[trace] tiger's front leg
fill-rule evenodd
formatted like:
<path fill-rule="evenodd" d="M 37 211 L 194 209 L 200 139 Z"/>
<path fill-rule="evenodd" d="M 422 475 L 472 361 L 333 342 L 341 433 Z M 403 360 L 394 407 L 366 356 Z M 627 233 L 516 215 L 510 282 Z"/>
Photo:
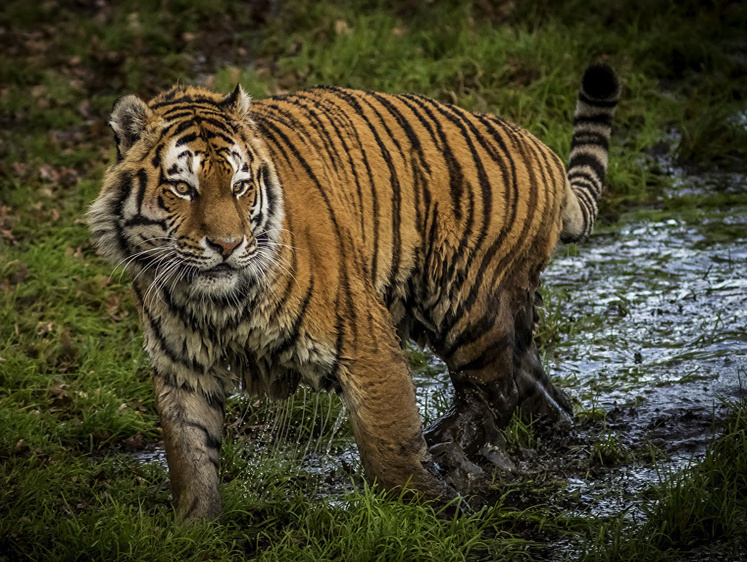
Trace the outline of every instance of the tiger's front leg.
<path fill-rule="evenodd" d="M 415 391 L 404 352 L 398 342 L 394 327 L 386 311 L 379 304 L 355 310 L 360 322 L 349 349 L 340 354 L 347 358 L 339 376 L 344 401 L 348 407 L 352 426 L 367 479 L 390 491 L 406 486 L 428 499 L 453 497 L 455 492 L 438 479 L 428 468 L 431 464 L 422 430 L 422 425 L 416 402 Z"/>
<path fill-rule="evenodd" d="M 166 378 L 154 373 L 154 381 L 156 402 L 160 414 L 172 492 L 177 518 L 181 520 L 201 518 L 209 519 L 216 518 L 221 513 L 221 501 L 218 488 L 219 456 L 223 433 L 224 399 L 222 391 L 210 394 L 185 384 L 176 387 Z"/>

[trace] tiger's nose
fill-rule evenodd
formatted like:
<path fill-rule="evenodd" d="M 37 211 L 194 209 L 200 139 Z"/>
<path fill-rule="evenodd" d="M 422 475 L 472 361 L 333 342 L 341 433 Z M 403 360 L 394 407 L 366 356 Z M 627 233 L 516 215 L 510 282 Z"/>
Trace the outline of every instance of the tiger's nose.
<path fill-rule="evenodd" d="M 207 244 L 212 247 L 220 253 L 224 259 L 227 259 L 240 244 L 242 240 L 241 239 L 227 238 L 212 238 L 206 237 L 205 239 Z"/>

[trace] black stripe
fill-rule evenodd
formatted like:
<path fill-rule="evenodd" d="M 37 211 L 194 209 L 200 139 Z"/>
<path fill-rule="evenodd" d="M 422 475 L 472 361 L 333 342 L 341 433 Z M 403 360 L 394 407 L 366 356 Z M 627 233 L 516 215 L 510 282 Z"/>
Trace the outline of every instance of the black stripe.
<path fill-rule="evenodd" d="M 449 176 L 450 193 L 452 200 L 452 205 L 455 217 L 458 222 L 462 220 L 462 210 L 460 204 L 461 197 L 464 184 L 464 177 L 460 163 L 451 150 L 448 138 L 443 129 L 439 120 L 434 117 L 432 112 L 427 108 L 424 102 L 438 103 L 424 97 L 408 94 L 401 97 L 405 99 L 410 100 L 421 108 L 431 119 L 434 124 L 441 142 L 441 150 L 445 159 Z"/>
<path fill-rule="evenodd" d="M 534 166 L 527 166 L 530 182 L 530 198 L 527 205 L 529 215 L 524 223 L 519 238 L 520 247 L 514 247 L 502 257 L 494 270 L 488 286 L 493 287 L 497 285 L 499 277 L 505 276 L 505 272 L 511 272 L 513 265 L 525 252 L 527 242 L 533 243 L 534 239 L 528 240 L 527 231 L 533 223 L 531 214 L 544 215 L 544 208 L 539 209 L 540 191 L 542 186 L 546 185 L 550 178 L 553 182 L 552 189 L 541 190 L 546 196 L 545 207 L 552 207 L 552 203 L 549 199 L 549 193 L 558 193 L 558 188 L 555 182 L 556 177 L 564 177 L 562 163 L 556 161 L 558 176 L 552 174 L 551 164 L 547 158 L 547 148 L 531 135 L 526 135 L 524 143 L 519 146 L 522 155 L 523 161 L 529 163 L 534 162 L 538 164 L 539 174 L 536 178 L 534 171 Z"/>
<path fill-rule="evenodd" d="M 299 163 L 314 184 L 325 203 L 332 221 L 338 242 L 338 250 L 341 250 L 343 240 L 340 227 L 332 205 L 326 192 L 316 175 L 307 161 L 302 155 L 299 150 L 282 130 L 268 119 L 263 121 L 265 127 L 272 130 L 277 135 Z"/>
<path fill-rule="evenodd" d="M 262 187 L 267 199 L 267 222 L 276 217 L 278 204 L 278 197 L 276 192 L 279 186 L 275 183 L 271 183 L 270 180 L 269 168 L 267 164 L 263 162 L 257 170 L 257 185 Z"/>
<path fill-rule="evenodd" d="M 387 287 L 391 287 L 393 279 L 397 272 L 399 267 L 401 247 L 400 216 L 400 187 L 397 172 L 390 153 L 374 125 L 366 115 L 364 110 L 355 95 L 356 92 L 339 88 L 330 87 L 329 90 L 353 109 L 355 113 L 365 124 L 371 132 L 375 142 L 388 169 L 390 178 L 390 185 L 392 189 L 392 260 L 388 276 Z M 383 125 L 383 119 L 368 101 L 364 98 L 360 99 L 369 106 L 377 115 Z M 399 144 L 385 125 L 384 126 L 392 140 L 399 150 Z M 378 242 L 378 229 L 375 229 L 374 242 Z M 372 275 L 377 275 L 375 266 Z M 378 215 L 378 208 L 373 211 Z M 375 188 L 372 184 L 372 194 Z M 376 283 L 376 276 L 373 281 Z"/>
<path fill-rule="evenodd" d="M 148 175 L 145 169 L 141 168 L 135 173 L 139 183 L 137 196 L 136 200 L 137 204 L 136 205 L 138 215 L 142 212 L 142 204 L 144 199 L 147 186 L 148 179 Z"/>
<path fill-rule="evenodd" d="M 591 116 L 587 115 L 574 115 L 573 124 L 574 129 L 578 128 L 582 128 L 586 125 L 602 125 L 611 127 L 612 115 L 605 113 Z"/>
<path fill-rule="evenodd" d="M 420 139 L 407 118 L 403 114 L 387 96 L 374 92 L 370 92 L 371 96 L 379 102 L 394 118 L 406 136 L 410 144 L 410 152 L 416 152 L 417 160 L 410 155 L 410 164 L 413 174 L 413 192 L 415 197 L 416 227 L 417 233 L 422 235 L 424 229 L 423 224 L 423 211 L 420 203 L 421 197 L 425 200 L 425 196 L 422 192 L 426 185 L 425 175 L 431 176 L 430 165 L 424 153 Z M 398 97 L 394 97 L 397 101 L 414 113 L 413 109 Z"/>
<path fill-rule="evenodd" d="M 171 121 L 176 121 L 181 119 L 190 118 L 184 122 L 179 126 L 187 125 L 191 125 L 195 123 L 195 112 L 191 109 L 184 109 L 181 107 L 164 112 L 164 117 L 166 117 Z"/>
<path fill-rule="evenodd" d="M 364 114 L 362 108 L 358 105 L 361 111 L 359 115 L 369 126 L 374 134 L 374 138 L 382 153 L 390 173 L 392 193 L 391 201 L 392 205 L 391 217 L 392 221 L 392 261 L 387 282 L 388 290 L 393 293 L 395 280 L 399 272 L 402 251 L 401 234 L 402 219 L 401 210 L 402 199 L 399 178 L 397 171 L 390 153 L 376 131 L 373 125 Z M 385 131 L 396 147 L 398 152 L 402 155 L 402 149 L 398 140 L 392 132 L 379 112 L 369 101 L 366 95 L 361 95 L 360 99 L 374 112 Z"/>
<path fill-rule="evenodd" d="M 571 157 L 568 168 L 568 174 L 570 175 L 576 171 L 573 169 L 588 166 L 596 174 L 600 184 L 604 181 L 606 173 L 606 168 L 602 162 L 595 156 L 589 154 L 585 154 L 577 154 Z"/>
<path fill-rule="evenodd" d="M 221 132 L 212 131 L 202 128 L 202 138 L 205 140 L 219 138 L 227 143 L 234 143 L 235 139 Z"/>
<path fill-rule="evenodd" d="M 124 172 L 120 177 L 116 189 L 118 195 L 109 213 L 114 217 L 123 219 L 123 212 L 125 203 L 132 189 L 132 175 L 128 172 Z M 124 232 L 118 221 L 112 221 L 116 236 L 117 244 L 122 255 L 129 256 L 132 252 L 127 240 Z"/>
<path fill-rule="evenodd" d="M 176 141 L 175 146 L 179 147 L 192 142 L 197 138 L 197 134 L 195 133 L 190 133 L 183 136 Z"/>
<path fill-rule="evenodd" d="M 352 173 L 356 188 L 356 193 L 358 197 L 358 205 L 356 209 L 360 223 L 362 240 L 365 245 L 366 240 L 365 219 L 366 215 L 363 203 L 363 198 L 362 187 L 359 176 L 357 166 L 352 156 L 353 151 L 351 146 L 348 144 L 348 140 L 354 137 L 363 156 L 364 164 L 368 167 L 364 149 L 361 145 L 359 137 L 354 127 L 345 113 L 340 110 L 339 106 L 331 103 L 332 111 L 324 111 L 323 113 L 328 120 L 335 131 L 338 139 L 341 143 L 343 148 L 342 152 L 347 158 L 349 166 L 349 171 Z M 300 104 L 300 100 L 304 100 L 320 107 L 329 107 L 329 100 L 317 100 L 308 96 L 299 96 L 299 105 L 302 107 L 307 107 L 307 105 Z M 369 168 L 369 181 L 373 182 Z M 345 119 L 348 123 L 343 123 L 341 119 Z M 327 101 L 327 104 L 322 104 L 323 101 Z"/>
<path fill-rule="evenodd" d="M 573 133 L 571 144 L 571 151 L 578 146 L 589 145 L 597 146 L 602 148 L 607 152 L 609 148 L 609 135 L 602 133 L 581 129 Z"/>
<path fill-rule="evenodd" d="M 227 130 L 232 133 L 236 134 L 237 130 L 233 123 L 232 123 L 226 118 L 218 119 L 201 115 L 198 118 L 199 123 L 201 128 L 205 130 L 205 125 L 209 125 L 216 128 L 219 131 L 223 131 Z"/>
<path fill-rule="evenodd" d="M 309 285 L 307 289 L 306 294 L 301 304 L 301 307 L 294 320 L 293 325 L 289 333 L 278 347 L 277 346 L 273 351 L 274 356 L 279 356 L 286 351 L 295 345 L 300 336 L 300 329 L 308 309 L 311 298 L 313 294 L 314 284 L 314 279 L 312 275 L 309 281 Z"/>
<path fill-rule="evenodd" d="M 509 329 L 508 333 L 501 336 L 496 340 L 491 340 L 487 342 L 487 347 L 473 359 L 463 364 L 454 366 L 453 370 L 458 372 L 467 371 L 479 371 L 491 365 L 511 346 L 511 342 L 513 335 L 513 329 Z M 481 322 L 487 331 L 494 329 L 495 316 L 492 322 Z M 475 329 L 471 335 L 475 341 L 481 336 L 489 332 L 478 332 Z M 495 368 L 503 368 L 503 365 L 496 365 Z M 461 335 L 467 335 L 466 331 Z"/>
<path fill-rule="evenodd" d="M 166 232 L 168 229 L 165 220 L 161 220 L 151 219 L 141 214 L 138 214 L 124 222 L 124 226 L 128 227 L 139 226 L 157 226 Z"/>
<path fill-rule="evenodd" d="M 505 272 L 512 271 L 511 266 L 519 257 L 524 255 L 526 244 L 535 240 L 528 240 L 527 232 L 534 223 L 530 214 L 538 214 L 538 204 L 540 191 L 548 175 L 541 170 L 539 176 L 535 172 L 535 167 L 530 164 L 534 162 L 541 163 L 542 155 L 546 147 L 540 146 L 532 136 L 526 136 L 523 143 L 517 145 L 521 155 L 522 161 L 528 163 L 527 168 L 529 179 L 529 199 L 526 203 L 528 218 L 523 222 L 521 232 L 518 238 L 520 246 L 514 246 L 510 251 L 505 253 L 493 271 L 493 275 L 488 286 L 496 286 L 499 277 L 505 277 Z M 537 149 L 535 154 L 526 154 L 533 149 Z"/>
<path fill-rule="evenodd" d="M 215 449 L 220 449 L 222 443 L 222 439 L 212 434 L 208 428 L 202 423 L 190 420 L 185 421 L 185 425 L 192 427 L 204 432 L 206 437 L 206 441 L 205 443 L 208 448 Z"/>
<path fill-rule="evenodd" d="M 189 358 L 183 356 L 174 351 L 167 342 L 161 328 L 162 322 L 160 318 L 153 318 L 150 313 L 145 304 L 144 297 L 137 285 L 133 285 L 137 297 L 142 307 L 143 317 L 146 319 L 159 346 L 163 352 L 172 362 L 183 366 L 194 372 L 204 374 L 207 372 L 207 368 L 199 363 L 196 359 L 189 360 Z"/>
<path fill-rule="evenodd" d="M 288 154 L 276 137 L 272 132 L 268 126 L 260 122 L 258 125 L 263 137 L 272 142 L 269 145 L 274 148 L 279 155 L 283 157 L 290 169 L 293 169 L 293 165 Z M 264 115 L 265 118 L 274 120 L 279 123 L 283 123 L 282 121 L 278 120 L 272 115 Z"/>
<path fill-rule="evenodd" d="M 324 123 L 320 120 L 319 113 L 311 106 L 301 104 L 299 98 L 292 96 L 285 99 L 284 102 L 295 107 L 299 108 L 310 121 L 311 128 L 321 142 L 323 150 L 327 155 L 328 159 L 335 171 L 339 174 L 338 161 L 338 153 L 334 147 L 334 142 L 332 138 L 329 134 Z M 280 112 L 288 118 L 299 128 L 302 126 L 296 119 L 294 115 L 283 110 L 277 105 L 277 112 Z M 332 126 L 337 137 L 341 136 L 339 131 L 335 125 L 330 120 L 330 125 Z M 309 140 L 313 142 L 317 139 L 309 136 Z"/>
<path fill-rule="evenodd" d="M 508 208 L 504 224 L 497 236 L 486 250 L 477 272 L 472 278 L 476 280 L 482 280 L 486 270 L 496 253 L 502 246 L 508 234 L 513 228 L 517 215 L 519 187 L 517 183 L 517 176 L 514 155 L 508 149 L 503 138 L 494 125 L 498 125 L 502 131 L 512 139 L 515 150 L 520 142 L 510 132 L 510 128 L 506 127 L 502 122 L 490 119 L 485 116 L 476 114 L 475 118 L 484 125 L 492 138 L 504 151 L 506 155 L 505 162 L 509 165 L 511 182 L 504 183 L 506 190 L 504 201 Z M 463 304 L 463 309 L 469 310 L 474 305 L 479 289 L 479 283 L 473 283 L 469 293 Z M 452 315 L 444 319 L 440 334 L 448 334 L 458 319 L 458 315 Z"/>
<path fill-rule="evenodd" d="M 184 95 L 183 97 L 168 101 L 161 101 L 150 105 L 150 109 L 159 109 L 170 105 L 175 106 L 160 113 L 167 115 L 171 112 L 178 110 L 191 109 L 197 109 L 207 111 L 223 112 L 220 106 L 220 102 L 203 96 Z"/>
<path fill-rule="evenodd" d="M 468 297 L 464 301 L 462 309 L 468 318 L 471 310 L 481 289 L 489 289 L 494 286 L 496 277 L 511 271 L 510 264 L 523 254 L 523 247 L 527 240 L 526 232 L 532 223 L 529 216 L 522 226 L 518 239 L 521 243 L 521 248 L 512 247 L 510 252 L 505 252 L 497 264 L 492 265 L 493 276 L 489 283 L 485 283 L 484 275 L 493 258 L 494 252 L 489 252 L 482 261 L 475 279 L 481 281 L 472 285 Z M 534 172 L 534 168 L 531 164 L 537 158 L 528 158 L 527 149 L 532 147 L 527 141 L 516 143 L 516 147 L 519 151 L 522 161 L 527 163 L 529 198 L 525 205 L 530 213 L 536 207 L 539 184 Z M 445 357 L 451 357 L 458 349 L 456 344 L 452 343 L 444 352 Z M 442 332 L 445 336 L 443 341 L 449 340 L 450 325 L 449 332 Z M 459 345 L 464 345 L 469 342 L 463 341 Z M 501 234 L 507 231 L 502 230 Z M 491 248 L 495 248 L 495 243 Z M 484 316 L 488 315 L 487 311 Z"/>
<path fill-rule="evenodd" d="M 186 513 L 185 513 L 183 518 L 188 519 L 198 506 L 199 503 L 201 498 L 198 494 L 192 502 Z"/>
<path fill-rule="evenodd" d="M 365 168 L 371 193 L 371 213 L 373 237 L 373 247 L 371 267 L 371 278 L 375 286 L 378 273 L 379 231 L 379 206 L 378 195 L 371 167 L 365 147 L 361 139 L 356 125 L 346 112 L 341 110 L 340 106 L 335 102 L 336 98 L 325 98 L 324 103 L 330 105 L 334 110 L 335 115 L 347 121 L 348 125 L 345 129 L 349 136 L 354 139 L 361 154 L 361 159 Z M 363 219 L 366 214 L 362 204 L 362 187 L 359 192 L 359 196 L 361 203 L 361 221 L 363 226 Z M 365 226 L 363 229 L 363 237 L 365 241 Z M 356 169 L 355 165 L 351 163 L 351 168 Z M 329 91 L 326 87 L 323 91 Z"/>
<path fill-rule="evenodd" d="M 492 210 L 492 189 L 480 156 L 467 130 L 466 124 L 471 130 L 479 144 L 488 152 L 492 160 L 500 164 L 501 160 L 496 151 L 488 144 L 469 118 L 469 114 L 452 106 L 431 102 L 435 109 L 459 129 L 465 142 L 468 146 L 477 172 L 482 198 L 482 225 L 475 241 L 472 236 L 472 214 L 474 209 L 472 187 L 468 181 L 467 186 L 470 197 L 470 219 L 461 238 L 455 256 L 461 256 L 467 249 L 468 244 L 471 240 L 473 244 L 472 252 L 477 252 L 481 247 L 488 234 Z M 457 262 L 456 258 L 450 265 L 448 272 L 449 279 L 453 277 Z M 454 294 L 458 294 L 461 290 L 462 283 L 458 283 L 452 290 Z M 505 182 L 505 175 L 504 166 L 499 165 Z M 463 279 L 468 278 L 464 274 Z"/>

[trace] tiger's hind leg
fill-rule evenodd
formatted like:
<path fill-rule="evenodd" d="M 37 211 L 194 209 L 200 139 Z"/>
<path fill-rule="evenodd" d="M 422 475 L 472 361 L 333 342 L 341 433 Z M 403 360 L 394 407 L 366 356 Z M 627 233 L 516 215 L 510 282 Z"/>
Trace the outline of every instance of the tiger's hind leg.
<path fill-rule="evenodd" d="M 533 328 L 536 317 L 534 290 L 513 288 L 499 292 L 491 299 L 495 313 L 488 329 L 484 330 L 484 323 L 473 323 L 483 329 L 481 333 L 465 331 L 458 339 L 456 346 L 445 357 L 455 391 L 454 402 L 450 409 L 424 433 L 435 460 L 446 470 L 457 488 L 469 491 L 469 482 L 483 473 L 474 462 L 487 462 L 505 469 L 513 468 L 513 463 L 506 454 L 503 431 L 518 408 L 524 417 L 541 418 L 562 425 L 569 425 L 571 406 L 566 394 L 554 385 L 544 371 L 533 336 Z"/>

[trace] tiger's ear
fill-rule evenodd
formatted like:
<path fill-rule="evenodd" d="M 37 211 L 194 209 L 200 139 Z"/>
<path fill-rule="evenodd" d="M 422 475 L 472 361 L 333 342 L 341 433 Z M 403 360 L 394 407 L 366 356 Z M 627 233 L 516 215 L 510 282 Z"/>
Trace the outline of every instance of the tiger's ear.
<path fill-rule="evenodd" d="M 109 123 L 113 131 L 117 145 L 117 161 L 122 160 L 127 152 L 141 136 L 152 114 L 151 110 L 141 99 L 134 95 L 128 95 L 118 99 L 115 103 L 112 109 L 111 119 Z"/>
<path fill-rule="evenodd" d="M 221 105 L 234 112 L 241 120 L 245 120 L 249 118 L 249 111 L 251 98 L 244 90 L 240 84 L 237 85 L 233 92 L 225 97 L 221 104 Z"/>

